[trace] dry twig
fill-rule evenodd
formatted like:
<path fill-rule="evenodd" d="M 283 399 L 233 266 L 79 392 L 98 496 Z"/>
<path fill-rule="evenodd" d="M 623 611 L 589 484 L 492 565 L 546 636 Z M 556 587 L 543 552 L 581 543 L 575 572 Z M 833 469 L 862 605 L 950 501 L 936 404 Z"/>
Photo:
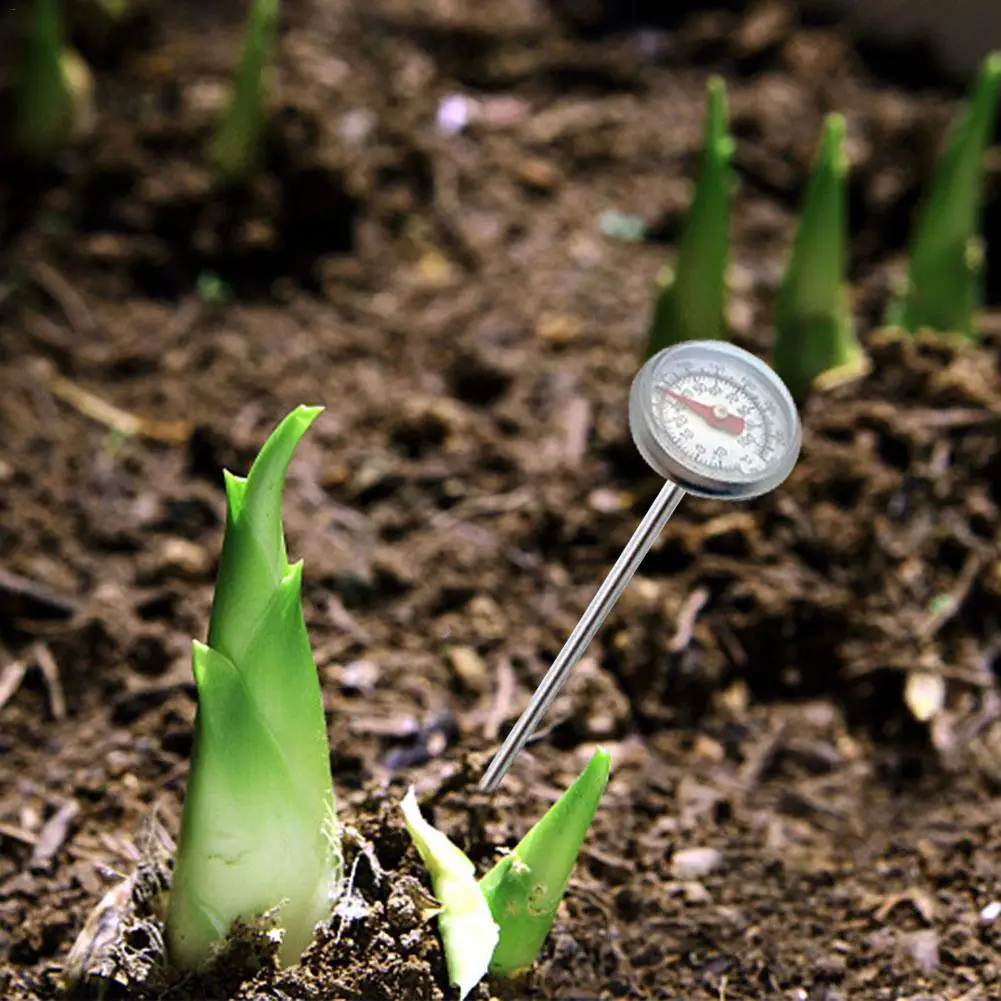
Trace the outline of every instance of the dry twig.
<path fill-rule="evenodd" d="M 49 363 L 41 363 L 38 370 L 53 394 L 84 415 L 123 435 L 142 437 L 174 445 L 187 443 L 194 429 L 192 422 L 184 420 L 160 420 L 143 417 L 118 407 L 57 373 Z"/>
<path fill-rule="evenodd" d="M 0 711 L 7 704 L 20 687 L 27 672 L 27 666 L 21 660 L 10 660 L 4 667 L 0 675 Z"/>
<path fill-rule="evenodd" d="M 67 712 L 65 696 L 59 675 L 58 667 L 51 652 L 44 643 L 38 642 L 31 648 L 37 664 L 43 676 L 48 691 L 50 708 L 54 719 L 58 721 L 65 719 Z"/>

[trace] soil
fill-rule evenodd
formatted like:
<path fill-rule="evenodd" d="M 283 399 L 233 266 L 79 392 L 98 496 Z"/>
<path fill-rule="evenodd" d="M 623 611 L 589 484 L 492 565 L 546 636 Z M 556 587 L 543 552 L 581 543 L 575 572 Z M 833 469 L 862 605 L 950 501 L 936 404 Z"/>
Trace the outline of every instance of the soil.
<path fill-rule="evenodd" d="M 188 644 L 205 633 L 224 514 L 221 468 L 244 472 L 270 429 L 298 402 L 327 406 L 295 457 L 284 506 L 291 555 L 305 557 L 305 605 L 328 712 L 332 764 L 343 820 L 357 829 L 355 885 L 366 915 L 333 921 L 298 968 L 177 984 L 157 971 L 156 915 L 133 914 L 128 971 L 81 985 L 80 996 L 406 999 L 451 997 L 435 928 L 414 903 L 428 887 L 395 805 L 412 783 L 428 816 L 483 865 L 522 835 L 583 766 L 596 742 L 612 750 L 613 777 L 543 956 L 525 981 L 480 984 L 473 998 L 986 999 L 1001 995 L 1001 735 L 997 668 L 1001 647 L 1001 203 L 993 160 L 988 205 L 988 297 L 983 344 L 898 336 L 877 329 L 915 207 L 959 91 L 916 56 L 862 48 L 836 26 L 799 21 L 783 3 L 679 13 L 657 23 L 657 4 L 612 18 L 601 5 L 537 0 L 286 0 L 266 170 L 243 192 L 220 191 L 201 154 L 239 44 L 241 5 L 151 4 L 127 30 L 99 37 L 78 17 L 75 39 L 96 68 L 97 128 L 43 172 L 4 156 L 0 169 L 3 276 L 0 295 L 0 994 L 15 999 L 54 999 L 70 947 L 105 894 L 136 867 L 153 816 L 176 835 L 196 710 Z M 784 487 L 750 504 L 686 499 L 529 747 L 492 798 L 474 784 L 659 486 L 630 444 L 625 402 L 640 359 L 655 275 L 672 251 L 699 151 L 706 77 L 726 78 L 741 181 L 734 218 L 733 340 L 767 355 L 770 310 L 823 114 L 840 108 L 849 118 L 853 291 L 873 374 L 808 401 L 802 459 Z M 438 122 L 440 101 L 454 94 L 476 99 L 466 128 L 451 133 Z M 647 239 L 620 241 L 601 231 L 613 211 L 641 219 Z"/>

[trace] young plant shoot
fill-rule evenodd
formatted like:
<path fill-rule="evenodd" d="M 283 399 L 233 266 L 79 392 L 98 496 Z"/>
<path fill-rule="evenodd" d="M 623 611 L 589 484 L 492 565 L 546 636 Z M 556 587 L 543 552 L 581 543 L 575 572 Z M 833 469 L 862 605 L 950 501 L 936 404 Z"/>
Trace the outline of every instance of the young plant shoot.
<path fill-rule="evenodd" d="M 730 215 L 734 178 L 731 166 L 734 144 L 728 133 L 725 86 L 722 78 L 712 77 L 708 84 L 707 105 L 704 144 L 694 198 L 683 229 L 675 269 L 665 267 L 658 280 L 659 287 L 648 337 L 646 358 L 667 347 L 685 340 L 723 339 L 725 335 L 727 282 L 730 236 Z"/>
<path fill-rule="evenodd" d="M 531 968 L 551 928 L 585 836 L 608 781 L 610 756 L 599 747 L 583 773 L 512 851 L 506 855 L 476 884 L 473 863 L 457 846 L 423 819 L 412 790 L 403 802 L 404 821 L 430 873 L 434 892 L 441 904 L 439 927 L 451 983 L 458 986 L 462 1000 L 487 972 L 500 977 L 516 977 Z"/>
<path fill-rule="evenodd" d="M 846 280 L 847 233 L 845 123 L 841 114 L 829 114 L 826 120 L 820 147 L 806 187 L 796 237 L 775 308 L 774 368 L 796 399 L 802 399 L 817 382 L 828 385 L 865 375 L 870 364 L 857 338 L 852 317 Z"/>
<path fill-rule="evenodd" d="M 431 877 L 433 891 L 441 906 L 437 917 L 450 983 L 458 988 L 460 1001 L 467 995 L 486 974 L 499 934 L 489 906 L 476 881 L 474 864 L 457 845 L 423 818 L 412 787 L 401 804 L 405 825 Z"/>
<path fill-rule="evenodd" d="M 909 250 L 908 270 L 900 297 L 890 306 L 888 322 L 912 332 L 924 329 L 976 338 L 976 317 L 982 303 L 984 252 L 980 234 L 984 155 L 994 133 L 1001 76 L 1001 52 L 994 52 L 984 61 L 972 99 L 955 119 L 933 182 L 919 213 Z"/>
<path fill-rule="evenodd" d="M 89 69 L 77 53 L 65 45 L 63 24 L 58 0 L 35 0 L 29 17 L 17 90 L 14 124 L 14 145 L 19 152 L 30 159 L 43 162 L 50 161 L 70 139 L 89 125 L 93 117 L 93 80 Z"/>
<path fill-rule="evenodd" d="M 490 962 L 489 971 L 497 976 L 514 977 L 529 971 L 554 921 L 558 907 L 565 893 L 573 867 L 608 781 L 611 756 L 603 748 L 597 748 L 585 770 L 513 850 L 502 858 L 480 881 L 480 887 L 500 930 L 500 938 Z"/>
<path fill-rule="evenodd" d="M 329 917 L 341 884 L 341 858 L 321 693 L 300 603 L 302 563 L 288 563 L 281 518 L 281 500 L 287 470 L 296 445 L 321 409 L 301 406 L 286 417 L 266 442 L 245 479 L 226 473 L 227 519 L 207 643 L 194 642 L 193 669 L 199 699 L 194 746 L 167 915 L 167 944 L 171 962 L 181 968 L 197 968 L 210 959 L 236 920 L 248 922 L 265 917 L 283 934 L 277 957 L 284 966 L 295 963 L 312 940 L 316 925 Z"/>
<path fill-rule="evenodd" d="M 252 0 L 241 59 L 233 79 L 230 101 L 220 125 L 209 146 L 209 157 L 227 184 L 242 184 L 260 167 L 262 162 L 267 109 L 267 81 L 277 30 L 278 0 Z"/>

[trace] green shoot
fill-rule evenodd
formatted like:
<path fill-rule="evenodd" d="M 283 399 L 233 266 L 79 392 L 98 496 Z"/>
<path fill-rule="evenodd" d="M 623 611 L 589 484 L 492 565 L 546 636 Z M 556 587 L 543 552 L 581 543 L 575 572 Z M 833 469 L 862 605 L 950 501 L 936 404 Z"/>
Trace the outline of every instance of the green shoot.
<path fill-rule="evenodd" d="M 58 0 L 35 0 L 29 19 L 23 60 L 18 81 L 14 127 L 14 145 L 23 155 L 38 161 L 50 161 L 77 131 L 85 127 L 92 116 L 93 82 L 90 70 L 79 56 L 64 44 L 64 28 Z"/>
<path fill-rule="evenodd" d="M 231 285 L 212 271 L 204 271 L 199 274 L 196 281 L 196 289 L 199 300 L 208 305 L 220 305 L 230 302 L 233 297 Z"/>
<path fill-rule="evenodd" d="M 890 306 L 888 322 L 912 332 L 924 329 L 976 338 L 976 317 L 982 303 L 984 252 L 980 233 L 984 154 L 993 137 L 1001 78 L 1001 52 L 994 52 L 983 62 L 972 98 L 954 120 L 936 175 L 920 210 L 909 250 L 908 270 L 901 296 Z"/>
<path fill-rule="evenodd" d="M 245 479 L 226 473 L 227 519 L 207 644 L 194 643 L 193 669 L 199 697 L 194 747 L 167 916 L 167 943 L 171 961 L 180 968 L 198 968 L 211 958 L 235 921 L 250 922 L 267 916 L 283 934 L 277 956 L 284 965 L 295 963 L 312 940 L 316 925 L 330 916 L 341 878 L 339 842 L 321 693 L 300 603 L 302 563 L 288 564 L 281 519 L 282 490 L 294 449 L 321 408 L 299 407 L 284 419 L 265 444 Z"/>
<path fill-rule="evenodd" d="M 830 384 L 860 376 L 868 370 L 868 360 L 855 334 L 846 280 L 847 231 L 845 121 L 840 114 L 827 115 L 822 140 L 804 195 L 796 237 L 775 308 L 774 368 L 798 400 L 805 396 L 816 383 Z"/>
<path fill-rule="evenodd" d="M 412 789 L 401 804 L 405 824 L 431 876 L 433 889 L 440 903 L 439 924 L 450 982 L 459 987 L 461 1001 L 487 972 L 502 977 L 515 977 L 529 970 L 549 932 L 580 849 L 608 780 L 610 756 L 599 747 L 583 773 L 512 851 L 506 855 L 476 884 L 474 865 L 461 849 L 422 818 Z"/>
<path fill-rule="evenodd" d="M 734 144 L 728 133 L 725 86 L 722 78 L 714 77 L 708 82 L 707 109 L 704 143 L 693 202 L 683 229 L 675 269 L 665 268 L 658 279 L 659 289 L 649 330 L 646 358 L 678 342 L 694 339 L 721 339 L 725 338 L 727 278 L 730 236 L 730 211 L 734 184 L 731 166 Z"/>
<path fill-rule="evenodd" d="M 431 876 L 433 890 L 441 905 L 438 920 L 450 983 L 458 987 L 461 1001 L 485 975 L 498 938 L 498 930 L 488 905 L 476 881 L 474 865 L 461 849 L 422 818 L 414 791 L 410 789 L 401 804 L 405 825 Z"/>
<path fill-rule="evenodd" d="M 555 918 L 558 906 L 564 896 L 573 867 L 609 777 L 610 755 L 599 747 L 580 776 L 511 852 L 503 857 L 480 881 L 480 887 L 500 930 L 500 937 L 488 968 L 493 975 L 514 977 L 526 972 L 534 962 Z"/>
<path fill-rule="evenodd" d="M 236 184 L 244 182 L 260 167 L 263 154 L 267 91 L 266 80 L 275 44 L 277 29 L 278 0 L 252 0 L 241 59 L 233 78 L 230 102 L 219 127 L 210 144 L 209 156 L 227 183 Z"/>

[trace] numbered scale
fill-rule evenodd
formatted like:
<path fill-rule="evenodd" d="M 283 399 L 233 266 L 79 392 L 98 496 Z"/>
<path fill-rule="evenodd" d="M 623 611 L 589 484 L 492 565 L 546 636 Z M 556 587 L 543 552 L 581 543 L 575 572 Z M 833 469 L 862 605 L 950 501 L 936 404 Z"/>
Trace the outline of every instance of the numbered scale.
<path fill-rule="evenodd" d="M 635 444 L 647 463 L 667 481 L 571 634 L 500 750 L 493 758 L 478 785 L 485 791 L 495 790 L 566 681 L 652 545 L 686 493 L 728 500 L 748 499 L 767 493 L 785 480 L 798 459 L 801 443 L 801 426 L 796 406 L 783 381 L 764 363 L 743 349 L 718 341 L 688 341 L 664 350 L 649 359 L 634 379 L 630 394 L 629 425 Z"/>

